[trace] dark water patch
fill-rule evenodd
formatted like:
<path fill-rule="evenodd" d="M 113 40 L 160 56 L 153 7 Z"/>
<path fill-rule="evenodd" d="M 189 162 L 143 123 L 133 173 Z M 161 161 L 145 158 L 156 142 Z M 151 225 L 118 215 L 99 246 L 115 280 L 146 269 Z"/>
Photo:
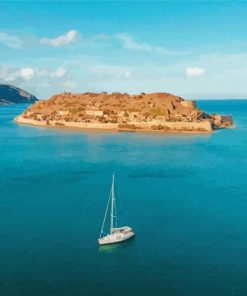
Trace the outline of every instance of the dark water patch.
<path fill-rule="evenodd" d="M 77 183 L 84 180 L 88 178 L 96 172 L 93 171 L 79 171 L 75 172 L 66 172 L 68 173 L 62 172 L 50 172 L 49 174 L 43 173 L 45 174 L 37 174 L 21 176 L 10 178 L 3 183 L 2 181 L 1 183 L 1 187 L 3 191 L 10 191 L 14 190 L 15 192 L 18 188 L 23 189 L 25 186 L 25 190 L 29 189 L 31 191 L 33 187 L 41 187 L 45 185 L 54 184 L 52 185 L 59 184 L 57 185 L 62 184 L 63 185 Z"/>

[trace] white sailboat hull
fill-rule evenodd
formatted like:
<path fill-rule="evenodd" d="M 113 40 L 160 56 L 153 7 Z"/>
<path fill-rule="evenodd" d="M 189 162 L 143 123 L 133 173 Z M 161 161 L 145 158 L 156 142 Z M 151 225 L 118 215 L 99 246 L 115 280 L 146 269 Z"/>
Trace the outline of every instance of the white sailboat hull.
<path fill-rule="evenodd" d="M 131 239 L 135 235 L 133 231 L 129 226 L 117 227 L 116 202 L 115 204 L 114 182 L 114 175 L 113 173 L 111 191 L 109 197 L 102 225 L 99 240 L 98 238 L 98 243 L 101 245 L 113 244 L 122 242 Z M 108 235 L 102 236 L 104 232 L 104 227 L 109 207 L 109 205 L 111 206 L 110 221 L 110 230 Z"/>
<path fill-rule="evenodd" d="M 130 227 L 126 226 L 124 227 L 118 228 L 114 228 L 112 229 L 112 233 L 108 235 L 98 239 L 98 243 L 101 245 L 111 244 L 118 243 L 128 240 L 134 237 L 135 234 L 134 233 Z"/>

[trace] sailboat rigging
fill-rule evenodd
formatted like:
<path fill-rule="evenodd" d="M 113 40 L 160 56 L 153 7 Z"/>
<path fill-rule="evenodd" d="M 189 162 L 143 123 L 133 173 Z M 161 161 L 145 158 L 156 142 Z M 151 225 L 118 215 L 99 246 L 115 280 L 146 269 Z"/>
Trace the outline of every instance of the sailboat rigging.
<path fill-rule="evenodd" d="M 118 243 L 124 241 L 125 241 L 131 238 L 135 235 L 133 231 L 129 226 L 117 227 L 117 210 L 116 206 L 115 187 L 115 175 L 113 174 L 112 178 L 112 182 L 111 189 L 106 209 L 104 217 L 98 242 L 101 245 L 111 244 Z M 111 207 L 110 218 L 110 227 L 108 235 L 104 233 L 104 228 L 107 216 L 109 210 L 109 206 Z"/>

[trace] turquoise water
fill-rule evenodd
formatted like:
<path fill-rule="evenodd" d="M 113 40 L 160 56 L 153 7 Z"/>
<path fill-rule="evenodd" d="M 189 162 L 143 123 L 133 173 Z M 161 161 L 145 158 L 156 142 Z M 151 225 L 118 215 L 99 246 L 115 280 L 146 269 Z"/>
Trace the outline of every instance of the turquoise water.
<path fill-rule="evenodd" d="M 247 101 L 202 101 L 199 106 L 210 112 L 232 113 L 238 128 L 218 131 L 211 135 L 169 135 L 126 133 L 91 133 L 19 126 L 12 119 L 26 107 L 18 106 L 0 107 L 0 296 L 31 296 L 112 295 L 177 295 L 181 296 L 216 295 L 247 295 L 247 158 Z M 136 239 L 117 246 L 99 248 L 97 242 L 111 183 L 111 175 L 114 170 L 116 174 L 116 186 L 119 220 L 121 225 L 129 224 L 136 231 Z"/>

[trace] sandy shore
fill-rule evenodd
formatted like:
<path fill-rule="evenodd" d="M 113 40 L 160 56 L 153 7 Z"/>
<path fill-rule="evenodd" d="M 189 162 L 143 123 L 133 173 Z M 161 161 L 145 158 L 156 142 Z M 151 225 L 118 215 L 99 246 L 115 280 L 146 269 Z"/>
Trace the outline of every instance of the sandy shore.
<path fill-rule="evenodd" d="M 161 130 L 156 130 L 152 129 L 152 126 L 157 125 L 157 122 L 132 122 L 131 124 L 139 127 L 135 129 L 127 128 L 119 128 L 119 123 L 92 123 L 78 122 L 54 121 L 50 121 L 48 126 L 46 121 L 39 121 L 31 119 L 25 118 L 20 115 L 15 118 L 15 122 L 22 124 L 30 125 L 35 126 L 57 128 L 77 129 L 90 130 L 115 131 L 121 131 L 144 132 L 153 132 L 166 133 L 164 132 L 173 133 L 211 133 L 212 131 L 211 122 L 166 122 L 165 125 L 168 129 L 163 131 Z M 161 124 L 164 125 L 164 123 Z"/>

